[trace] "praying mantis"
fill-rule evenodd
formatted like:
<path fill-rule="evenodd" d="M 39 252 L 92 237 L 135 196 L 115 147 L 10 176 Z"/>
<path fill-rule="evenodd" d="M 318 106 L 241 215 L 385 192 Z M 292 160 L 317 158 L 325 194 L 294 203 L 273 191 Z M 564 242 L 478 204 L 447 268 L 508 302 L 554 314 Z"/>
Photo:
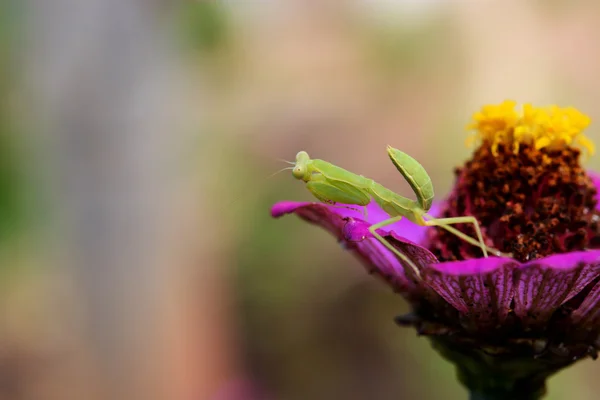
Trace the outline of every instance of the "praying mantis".
<path fill-rule="evenodd" d="M 415 159 L 395 148 L 388 146 L 387 153 L 392 162 L 409 184 L 416 196 L 416 201 L 400 196 L 371 179 L 355 174 L 325 161 L 317 159 L 311 159 L 306 151 L 300 151 L 297 155 L 292 174 L 296 179 L 304 181 L 308 190 L 319 200 L 328 204 L 340 204 L 361 206 L 366 207 L 373 199 L 391 218 L 370 226 L 369 231 L 381 243 L 403 261 L 410 266 L 416 276 L 420 277 L 419 269 L 410 258 L 395 248 L 376 231 L 385 226 L 395 223 L 405 218 L 416 224 L 423 226 L 438 226 L 449 231 L 458 237 L 473 245 L 480 247 L 485 257 L 488 257 L 488 251 L 498 256 L 506 255 L 497 250 L 486 246 L 483 240 L 478 221 L 472 216 L 437 218 L 427 214 L 433 203 L 434 193 L 432 182 L 424 168 Z M 478 240 L 474 239 L 449 225 L 470 222 L 475 228 Z"/>

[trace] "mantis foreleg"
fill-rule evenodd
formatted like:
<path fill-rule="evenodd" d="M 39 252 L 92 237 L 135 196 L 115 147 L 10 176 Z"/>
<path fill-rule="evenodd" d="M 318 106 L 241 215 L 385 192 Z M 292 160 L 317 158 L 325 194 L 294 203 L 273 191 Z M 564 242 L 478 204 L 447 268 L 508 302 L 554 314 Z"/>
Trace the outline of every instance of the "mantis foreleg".
<path fill-rule="evenodd" d="M 403 261 L 411 267 L 414 273 L 418 277 L 420 277 L 420 273 L 419 270 L 413 261 L 409 259 L 409 257 L 399 251 L 395 248 L 387 241 L 380 235 L 375 231 L 380 228 L 397 222 L 401 220 L 403 216 L 398 216 L 393 218 L 380 222 L 369 227 L 370 233 L 378 240 L 389 250 L 397 256 Z"/>

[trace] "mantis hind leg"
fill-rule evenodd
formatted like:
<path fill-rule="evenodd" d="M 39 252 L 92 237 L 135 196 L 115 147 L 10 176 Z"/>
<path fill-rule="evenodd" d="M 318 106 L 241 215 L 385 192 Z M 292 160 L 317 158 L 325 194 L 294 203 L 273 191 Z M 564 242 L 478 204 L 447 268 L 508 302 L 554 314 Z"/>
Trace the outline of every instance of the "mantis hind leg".
<path fill-rule="evenodd" d="M 420 273 L 415 263 L 407 256 L 399 251 L 395 248 L 387 241 L 380 235 L 375 231 L 380 228 L 397 222 L 401 220 L 403 216 L 399 216 L 378 223 L 371 226 L 369 228 L 370 233 L 388 249 L 392 252 L 405 263 L 409 265 L 413 272 L 417 277 L 420 277 Z"/>
<path fill-rule="evenodd" d="M 426 226 L 438 226 L 445 229 L 454 234 L 458 237 L 468 242 L 477 246 L 482 250 L 484 257 L 488 258 L 488 248 L 484 243 L 479 224 L 475 217 L 471 216 L 466 216 L 462 217 L 456 217 L 436 219 L 434 218 L 424 222 Z M 448 225 L 457 224 L 460 223 L 472 223 L 476 231 L 478 241 L 451 227 Z M 494 249 L 490 249 L 496 254 L 498 251 Z"/>

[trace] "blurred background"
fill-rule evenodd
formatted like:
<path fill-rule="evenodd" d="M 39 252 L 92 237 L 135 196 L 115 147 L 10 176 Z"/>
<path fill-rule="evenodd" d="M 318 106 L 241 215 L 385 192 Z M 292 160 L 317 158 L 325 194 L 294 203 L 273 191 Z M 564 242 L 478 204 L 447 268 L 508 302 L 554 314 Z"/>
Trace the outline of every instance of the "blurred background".
<path fill-rule="evenodd" d="M 431 174 L 439 199 L 452 187 L 453 169 L 469 156 L 464 127 L 482 105 L 510 99 L 537 104 L 573 105 L 600 122 L 600 44 L 600 6 L 596 1 L 292 0 L 278 1 L 0 0 L 0 399 L 362 400 L 466 398 L 466 392 L 455 379 L 453 367 L 438 356 L 413 330 L 396 327 L 392 318 L 409 310 L 403 299 L 371 277 L 329 235 L 293 217 L 271 220 L 268 208 L 278 200 L 312 200 L 310 194 L 286 172 L 266 179 L 300 150 L 376 180 L 402 193 L 411 193 L 384 154 L 388 143 L 416 157 Z M 550 380 L 548 399 L 597 399 L 600 364 L 587 359 Z M 593 122 L 588 136 L 600 140 L 600 124 Z M 586 161 L 590 169 L 600 168 L 598 156 Z"/>

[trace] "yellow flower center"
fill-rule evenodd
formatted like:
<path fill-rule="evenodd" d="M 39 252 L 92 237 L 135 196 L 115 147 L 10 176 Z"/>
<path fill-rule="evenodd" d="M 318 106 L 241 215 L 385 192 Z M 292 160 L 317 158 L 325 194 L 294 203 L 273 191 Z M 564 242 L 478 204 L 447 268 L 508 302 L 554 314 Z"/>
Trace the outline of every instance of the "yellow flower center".
<path fill-rule="evenodd" d="M 473 115 L 473 122 L 467 126 L 467 130 L 474 130 L 474 134 L 466 141 L 468 145 L 480 140 L 484 145 L 490 146 L 493 154 L 496 155 L 499 144 L 512 146 L 513 152 L 518 153 L 521 144 L 533 145 L 534 149 L 557 149 L 567 146 L 582 146 L 591 155 L 595 150 L 593 142 L 583 134 L 583 130 L 591 123 L 590 118 L 572 107 L 561 108 L 554 105 L 547 107 L 534 107 L 530 104 L 525 104 L 521 112 L 515 111 L 516 102 L 507 100 L 498 105 L 487 105 Z"/>

